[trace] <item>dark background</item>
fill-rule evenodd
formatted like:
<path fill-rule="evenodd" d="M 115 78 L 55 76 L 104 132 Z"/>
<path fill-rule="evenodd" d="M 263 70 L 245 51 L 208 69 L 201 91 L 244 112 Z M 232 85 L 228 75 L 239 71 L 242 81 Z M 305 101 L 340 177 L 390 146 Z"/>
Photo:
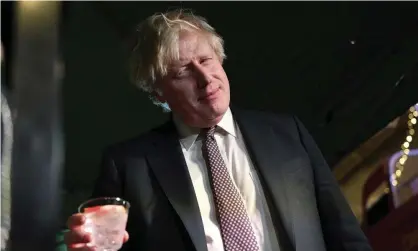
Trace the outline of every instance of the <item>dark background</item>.
<path fill-rule="evenodd" d="M 105 146 L 143 132 L 163 122 L 168 117 L 148 100 L 147 95 L 139 91 L 129 83 L 127 61 L 132 43 L 131 35 L 137 23 L 157 11 L 162 12 L 171 7 L 191 8 L 198 14 L 206 17 L 224 38 L 227 56 L 225 68 L 230 80 L 232 103 L 241 107 L 297 114 L 313 135 L 331 166 L 388 123 L 418 101 L 418 4 L 413 2 L 65 2 L 62 26 L 62 54 L 65 61 L 66 74 L 63 87 L 64 123 L 66 145 L 65 190 L 68 211 L 75 210 L 75 205 L 87 196 L 96 175 L 101 152 Z M 2 2 L 2 39 L 8 52 L 13 50 L 11 12 L 11 3 Z M 6 53 L 6 60 L 11 63 L 11 53 Z"/>

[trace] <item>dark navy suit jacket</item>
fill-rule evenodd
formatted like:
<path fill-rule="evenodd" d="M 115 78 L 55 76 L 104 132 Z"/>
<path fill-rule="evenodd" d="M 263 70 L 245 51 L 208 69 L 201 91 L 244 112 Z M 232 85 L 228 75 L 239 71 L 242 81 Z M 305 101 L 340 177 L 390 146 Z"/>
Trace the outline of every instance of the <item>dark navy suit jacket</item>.
<path fill-rule="evenodd" d="M 273 220 L 281 251 L 370 251 L 371 249 L 366 238 L 340 190 L 335 178 L 310 135 L 299 120 L 295 117 L 263 112 L 232 109 L 233 115 L 241 130 L 252 160 L 260 178 Z M 169 122 L 136 138 L 110 147 L 105 151 L 101 171 L 92 196 L 118 196 L 130 201 L 131 205 L 127 229 L 131 238 L 123 247 L 123 251 L 207 251 L 204 229 L 192 183 L 173 122 Z"/>

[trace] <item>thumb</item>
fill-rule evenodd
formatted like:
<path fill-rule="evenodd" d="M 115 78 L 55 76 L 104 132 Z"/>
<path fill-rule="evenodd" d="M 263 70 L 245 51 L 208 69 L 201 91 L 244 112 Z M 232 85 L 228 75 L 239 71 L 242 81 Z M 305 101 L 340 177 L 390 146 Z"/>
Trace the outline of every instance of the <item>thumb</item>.
<path fill-rule="evenodd" d="M 123 243 L 127 242 L 129 240 L 129 236 L 128 232 L 125 231 L 124 238 L 123 239 Z"/>

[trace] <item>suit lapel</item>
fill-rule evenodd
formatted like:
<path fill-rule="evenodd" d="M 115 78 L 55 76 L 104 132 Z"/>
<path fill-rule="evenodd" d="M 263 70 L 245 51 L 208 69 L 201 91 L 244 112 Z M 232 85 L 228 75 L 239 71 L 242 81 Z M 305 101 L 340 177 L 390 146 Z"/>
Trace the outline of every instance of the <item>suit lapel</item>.
<path fill-rule="evenodd" d="M 171 204 L 181 219 L 197 251 L 207 251 L 205 236 L 204 230 L 197 201 L 192 183 L 178 138 L 173 122 L 169 121 L 160 132 L 154 145 L 155 149 L 147 157 L 151 167 L 154 172 L 157 179 Z"/>
<path fill-rule="evenodd" d="M 283 139 L 278 137 L 276 133 L 268 123 L 263 123 L 260 119 L 249 114 L 242 114 L 245 112 L 238 110 L 232 110 L 244 138 L 245 143 L 257 171 L 269 204 L 270 210 L 278 236 L 280 244 L 285 250 L 293 250 L 295 238 L 293 228 L 292 219 L 290 216 L 288 199 L 289 195 L 286 189 L 286 183 L 284 182 L 285 174 L 281 167 L 281 163 L 286 163 L 292 154 L 288 154 L 289 150 L 285 146 Z M 290 240 L 293 244 L 289 243 Z"/>

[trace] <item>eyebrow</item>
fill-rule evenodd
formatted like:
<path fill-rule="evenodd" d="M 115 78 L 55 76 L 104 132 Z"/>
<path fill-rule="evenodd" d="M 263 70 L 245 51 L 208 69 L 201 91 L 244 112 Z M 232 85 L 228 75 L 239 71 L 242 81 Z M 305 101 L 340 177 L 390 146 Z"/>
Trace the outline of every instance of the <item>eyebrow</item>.
<path fill-rule="evenodd" d="M 167 68 L 172 71 L 173 70 L 178 70 L 178 69 L 186 66 L 191 63 L 175 63 L 177 64 L 172 64 Z"/>
<path fill-rule="evenodd" d="M 168 69 L 171 70 L 177 70 L 177 68 L 185 67 L 185 66 L 189 65 L 191 60 L 189 59 L 179 59 L 176 63 L 172 63 L 169 67 Z M 210 53 L 203 53 L 199 55 L 198 54 L 197 59 L 212 57 L 214 56 Z"/>

